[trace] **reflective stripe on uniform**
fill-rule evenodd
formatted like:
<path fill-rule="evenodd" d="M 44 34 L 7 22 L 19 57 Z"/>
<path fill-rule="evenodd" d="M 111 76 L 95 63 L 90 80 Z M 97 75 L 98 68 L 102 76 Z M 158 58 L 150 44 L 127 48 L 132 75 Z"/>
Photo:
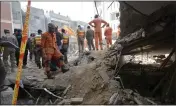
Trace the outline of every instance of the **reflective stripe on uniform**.
<path fill-rule="evenodd" d="M 63 44 L 68 44 L 69 35 L 68 37 L 68 35 L 64 35 L 63 38 Z"/>
<path fill-rule="evenodd" d="M 78 34 L 80 36 L 84 36 L 84 31 L 79 31 Z"/>
<path fill-rule="evenodd" d="M 41 36 L 36 36 L 35 39 L 36 45 L 41 45 Z"/>

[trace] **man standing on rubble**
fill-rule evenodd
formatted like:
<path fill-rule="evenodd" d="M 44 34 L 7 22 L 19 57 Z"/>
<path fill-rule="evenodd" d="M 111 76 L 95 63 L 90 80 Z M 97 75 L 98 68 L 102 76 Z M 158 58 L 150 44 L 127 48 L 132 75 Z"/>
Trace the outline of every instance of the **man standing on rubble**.
<path fill-rule="evenodd" d="M 65 29 L 62 29 L 63 38 L 63 42 L 61 51 L 64 56 L 64 61 L 67 65 L 68 62 L 67 55 L 69 44 L 69 35 L 67 34 L 66 33 Z"/>
<path fill-rule="evenodd" d="M 102 30 L 100 29 L 102 28 L 108 23 L 102 19 L 99 18 L 99 15 L 95 15 L 94 19 L 95 17 L 95 19 L 90 22 L 89 23 L 90 26 L 94 27 L 95 35 L 95 42 L 96 50 L 100 50 L 98 48 L 98 43 L 99 43 L 101 51 L 102 49 L 103 51 L 102 42 Z M 103 23 L 105 24 L 101 27 L 102 22 Z M 95 25 L 92 25 L 93 24 Z"/>
<path fill-rule="evenodd" d="M 38 36 L 37 34 L 34 38 L 34 49 L 35 57 L 35 61 L 36 63 L 40 70 L 42 68 L 41 61 L 40 61 L 42 57 L 42 51 L 41 44 L 41 40 L 42 30 L 39 29 L 38 32 Z"/>
<path fill-rule="evenodd" d="M 83 28 L 79 25 L 78 24 L 77 34 L 78 44 L 79 50 L 79 54 L 82 53 L 83 53 L 84 49 L 84 44 L 85 36 L 85 32 Z"/>
<path fill-rule="evenodd" d="M 10 74 L 11 72 L 15 72 L 15 63 L 16 65 L 15 61 L 16 63 L 15 58 L 15 48 L 5 47 L 4 48 L 3 55 L 3 59 L 5 67 L 5 69 L 8 71 L 6 72 Z M 17 47 L 18 45 L 18 43 L 16 37 L 14 35 L 10 35 L 10 31 L 6 29 L 4 30 L 5 36 L 6 37 L 2 40 L 6 40 L 16 45 Z M 8 67 L 9 65 L 8 64 L 8 58 L 10 55 L 11 69 L 11 71 Z"/>
<path fill-rule="evenodd" d="M 105 38 L 107 43 L 107 47 L 108 49 L 110 44 L 112 47 L 112 29 L 109 25 L 108 23 L 106 26 L 106 28 L 104 32 Z"/>
<path fill-rule="evenodd" d="M 49 79 L 53 78 L 51 74 L 50 65 L 52 57 L 53 58 L 58 61 L 56 62 L 59 63 L 61 68 L 61 70 L 63 73 L 69 70 L 66 66 L 63 60 L 63 56 L 61 52 L 59 50 L 57 46 L 56 39 L 55 29 L 55 25 L 51 23 L 49 23 L 48 26 L 48 31 L 43 34 L 42 35 L 41 44 L 44 61 L 45 67 L 45 73 Z"/>
<path fill-rule="evenodd" d="M 26 68 L 27 63 L 27 59 L 29 46 L 29 39 L 27 42 L 25 51 L 23 61 L 23 68 Z M 22 30 L 20 29 L 19 28 L 16 34 L 15 34 L 17 39 L 19 48 L 20 48 L 21 44 L 22 36 Z M 16 64 L 18 67 L 19 60 L 20 50 L 16 50 L 16 58 L 17 64 Z"/>
<path fill-rule="evenodd" d="M 32 58 L 34 54 L 34 42 L 35 34 L 33 33 L 31 33 L 29 40 L 29 46 L 30 58 L 31 62 L 32 60 Z"/>
<path fill-rule="evenodd" d="M 87 28 L 86 35 L 86 37 L 89 49 L 90 52 L 92 47 L 94 51 L 95 49 L 93 40 L 94 38 L 94 32 L 90 27 L 89 25 Z"/>

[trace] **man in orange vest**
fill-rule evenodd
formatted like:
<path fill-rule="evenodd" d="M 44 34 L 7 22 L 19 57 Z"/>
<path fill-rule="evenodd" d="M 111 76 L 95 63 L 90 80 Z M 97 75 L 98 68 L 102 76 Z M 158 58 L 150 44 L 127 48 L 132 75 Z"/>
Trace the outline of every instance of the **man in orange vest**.
<path fill-rule="evenodd" d="M 38 31 L 38 35 L 35 36 L 34 41 L 34 49 L 35 57 L 35 61 L 37 65 L 39 68 L 40 70 L 41 66 L 41 61 L 40 61 L 42 57 L 42 51 L 41 44 L 41 40 L 42 30 L 39 29 Z"/>
<path fill-rule="evenodd" d="M 102 42 L 102 30 L 100 29 L 102 28 L 108 23 L 102 19 L 99 18 L 99 15 L 95 15 L 94 19 L 95 17 L 95 19 L 90 22 L 89 23 L 90 26 L 94 27 L 95 37 L 95 45 L 97 50 L 99 50 L 98 47 L 98 43 L 99 43 L 101 51 L 102 49 L 103 51 Z M 102 22 L 103 23 L 105 24 L 101 27 Z M 95 25 L 92 25 L 93 24 Z"/>
<path fill-rule="evenodd" d="M 61 52 L 59 50 L 57 46 L 56 39 L 55 29 L 55 25 L 51 23 L 49 23 L 48 26 L 48 31 L 42 34 L 41 43 L 42 51 L 44 60 L 45 72 L 45 73 L 49 79 L 52 78 L 50 66 L 52 58 L 53 58 L 58 61 L 57 62 L 59 65 L 60 63 L 61 71 L 64 73 L 69 70 L 66 66 L 63 60 L 63 56 Z"/>
<path fill-rule="evenodd" d="M 83 53 L 84 49 L 84 45 L 85 33 L 84 29 L 79 25 L 78 26 L 77 33 L 78 43 L 79 49 L 79 53 Z"/>
<path fill-rule="evenodd" d="M 112 45 L 112 29 L 109 25 L 108 23 L 107 25 L 104 33 L 107 44 L 107 48 L 109 48 L 109 45 Z"/>
<path fill-rule="evenodd" d="M 63 35 L 63 39 L 61 40 L 63 40 L 62 47 L 61 51 L 64 56 L 64 61 L 67 65 L 68 62 L 67 55 L 69 44 L 69 35 L 65 33 L 67 32 L 63 29 L 61 30 Z"/>

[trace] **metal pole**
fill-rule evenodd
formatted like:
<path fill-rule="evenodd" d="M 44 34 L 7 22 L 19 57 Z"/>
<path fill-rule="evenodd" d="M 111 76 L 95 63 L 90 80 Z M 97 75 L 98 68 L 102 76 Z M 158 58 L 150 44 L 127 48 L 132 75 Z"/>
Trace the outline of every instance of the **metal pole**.
<path fill-rule="evenodd" d="M 175 62 L 176 60 L 176 15 L 175 18 L 175 23 L 174 27 L 175 39 Z M 176 102 L 176 76 L 175 78 L 175 86 L 174 84 L 175 88 L 175 92 L 174 90 L 175 94 L 175 104 Z M 176 65 L 175 67 L 175 72 L 176 70 Z"/>

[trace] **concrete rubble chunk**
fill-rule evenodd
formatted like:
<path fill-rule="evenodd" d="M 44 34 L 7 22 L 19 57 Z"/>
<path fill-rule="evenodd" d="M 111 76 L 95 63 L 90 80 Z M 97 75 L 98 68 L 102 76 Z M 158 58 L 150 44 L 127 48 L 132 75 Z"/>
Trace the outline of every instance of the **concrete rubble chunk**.
<path fill-rule="evenodd" d="M 111 105 L 113 104 L 115 100 L 118 95 L 118 93 L 115 93 L 110 97 L 109 102 L 108 104 Z"/>
<path fill-rule="evenodd" d="M 9 88 L 4 91 L 1 91 L 0 97 L 1 101 L 1 105 L 10 105 L 12 101 L 13 95 L 13 89 L 9 87 L 7 87 Z"/>
<path fill-rule="evenodd" d="M 108 83 L 110 78 L 109 77 L 105 70 L 99 70 L 99 73 L 102 78 L 106 84 L 107 83 Z"/>
<path fill-rule="evenodd" d="M 71 104 L 81 104 L 83 102 L 83 98 L 71 98 Z"/>

